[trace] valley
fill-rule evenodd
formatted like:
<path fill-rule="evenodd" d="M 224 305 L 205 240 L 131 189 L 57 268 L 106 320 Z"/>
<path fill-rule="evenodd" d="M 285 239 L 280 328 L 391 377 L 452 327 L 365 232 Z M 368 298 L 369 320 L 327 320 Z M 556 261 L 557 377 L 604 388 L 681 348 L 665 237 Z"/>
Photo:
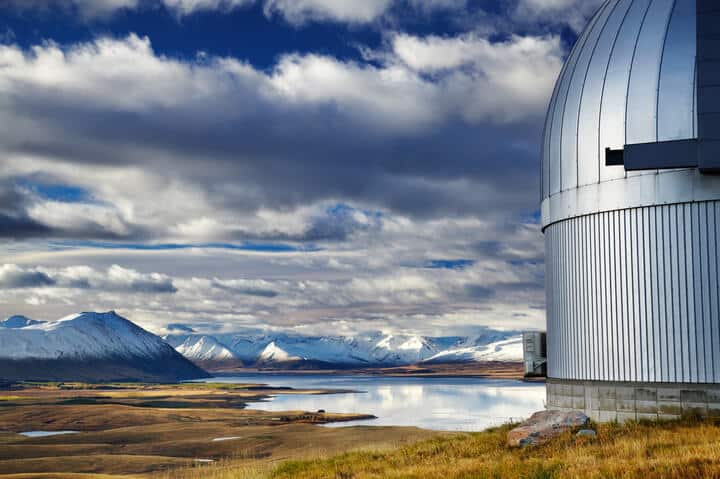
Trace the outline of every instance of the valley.
<path fill-rule="evenodd" d="M 156 474 L 170 474 L 173 469 L 217 463 L 230 459 L 254 465 L 273 464 L 286 459 L 315 458 L 347 450 L 392 447 L 429 437 L 438 433 L 405 427 L 366 427 L 324 428 L 317 425 L 372 418 L 365 414 L 338 414 L 322 412 L 295 411 L 277 412 L 246 409 L 248 402 L 265 399 L 272 395 L 318 395 L 342 393 L 337 390 L 299 390 L 248 384 L 170 384 L 166 385 L 121 383 L 96 385 L 79 383 L 24 383 L 6 386 L 0 393 L 0 477 L 44 477 L 63 478 L 86 477 L 152 477 Z M 40 437 L 27 437 L 19 433 L 40 433 Z M 43 435 L 54 431 L 67 432 L 59 435 Z"/>

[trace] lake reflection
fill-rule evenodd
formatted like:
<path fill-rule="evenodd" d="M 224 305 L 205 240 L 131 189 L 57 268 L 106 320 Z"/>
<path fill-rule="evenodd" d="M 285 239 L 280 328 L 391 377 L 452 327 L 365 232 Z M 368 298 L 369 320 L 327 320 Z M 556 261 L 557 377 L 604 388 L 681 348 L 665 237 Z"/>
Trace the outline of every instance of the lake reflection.
<path fill-rule="evenodd" d="M 526 418 L 534 412 L 544 408 L 545 394 L 544 384 L 470 378 L 403 378 L 364 376 L 299 375 L 278 375 L 250 374 L 241 376 L 214 378 L 209 382 L 262 383 L 277 387 L 286 386 L 298 389 L 350 389 L 363 392 L 331 395 L 277 395 L 271 401 L 251 403 L 250 408 L 271 411 L 303 410 L 308 411 L 324 410 L 339 413 L 365 413 L 377 416 L 375 420 L 333 424 L 329 427 L 340 427 L 349 425 L 414 426 L 437 430 L 451 430 L 474 431 L 516 420 Z"/>

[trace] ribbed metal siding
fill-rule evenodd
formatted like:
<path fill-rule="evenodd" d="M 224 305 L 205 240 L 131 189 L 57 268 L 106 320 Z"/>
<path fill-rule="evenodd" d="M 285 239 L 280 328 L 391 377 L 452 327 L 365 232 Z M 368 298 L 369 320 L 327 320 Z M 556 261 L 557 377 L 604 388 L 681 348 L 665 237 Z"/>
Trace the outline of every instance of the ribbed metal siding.
<path fill-rule="evenodd" d="M 548 374 L 550 378 L 586 380 L 705 383 L 720 382 L 720 269 L 718 262 L 720 227 L 720 200 L 613 211 L 575 218 L 550 225 L 546 230 L 548 329 Z"/>

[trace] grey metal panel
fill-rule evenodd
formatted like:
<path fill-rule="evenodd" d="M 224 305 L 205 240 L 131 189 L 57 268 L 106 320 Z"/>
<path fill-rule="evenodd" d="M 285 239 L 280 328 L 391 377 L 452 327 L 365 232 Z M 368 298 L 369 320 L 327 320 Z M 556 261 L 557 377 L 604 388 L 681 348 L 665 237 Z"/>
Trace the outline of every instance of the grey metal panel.
<path fill-rule="evenodd" d="M 712 226 L 708 230 L 709 235 L 708 240 L 710 255 L 714 255 L 710 270 L 711 272 L 711 310 L 713 313 L 711 316 L 713 355 L 713 377 L 715 382 L 720 382 L 720 324 L 717 323 L 720 321 L 720 266 L 717 260 L 720 254 L 720 242 L 718 238 L 720 237 L 720 202 L 708 204 L 712 217 Z"/>
<path fill-rule="evenodd" d="M 603 160 L 605 148 L 621 149 L 625 144 L 694 138 L 704 130 L 720 132 L 720 116 L 711 112 L 720 111 L 720 92 L 712 89 L 719 83 L 710 79 L 720 76 L 720 41 L 714 36 L 716 10 L 703 14 L 699 22 L 693 14 L 697 0 L 607 0 L 582 34 L 572 51 L 554 90 L 546 122 L 543 149 L 542 195 L 545 200 L 574 188 L 643 175 L 655 175 L 655 170 L 626 172 L 622 167 L 605 167 Z M 705 143 L 699 150 L 707 162 L 705 170 L 720 169 L 720 161 L 712 162 L 720 157 L 720 144 Z M 706 52 L 697 69 L 693 57 L 695 52 Z M 704 113 L 698 118 L 698 105 Z M 704 86 L 698 91 L 698 81 Z"/>
<path fill-rule="evenodd" d="M 647 256 L 645 282 L 650 287 L 646 289 L 646 295 L 649 307 L 648 313 L 648 321 L 650 325 L 651 339 L 648 343 L 650 349 L 647 361 L 648 369 L 648 381 L 660 381 L 662 353 L 662 318 L 659 306 L 660 302 L 659 292 L 660 288 L 657 271 L 661 266 L 658 256 L 657 219 L 658 208 L 643 208 L 646 217 L 645 221 L 644 236 L 647 242 L 646 252 Z"/>
<path fill-rule="evenodd" d="M 558 94 L 560 87 L 560 79 L 563 78 L 564 73 L 568 67 L 569 62 L 565 62 L 560 72 L 551 97 L 546 115 L 543 131 L 543 141 L 541 155 L 541 185 L 540 189 L 541 195 L 541 201 L 550 195 L 549 182 L 550 167 L 549 163 L 552 120 L 554 117 L 554 111 L 556 107 Z"/>
<path fill-rule="evenodd" d="M 626 145 L 624 153 L 624 166 L 626 171 L 658 169 L 681 168 L 693 168 L 698 166 L 698 144 L 697 140 L 691 139 L 686 140 L 679 140 L 660 142 L 642 143 Z"/>
<path fill-rule="evenodd" d="M 633 55 L 643 21 L 650 6 L 650 0 L 635 0 L 632 5 L 617 36 L 605 78 L 602 97 L 598 147 L 598 155 L 604 155 L 605 148 L 620 149 L 626 144 L 625 137 L 625 125 L 628 83 L 633 59 Z M 600 182 L 625 177 L 623 168 L 607 167 L 600 163 Z"/>
<path fill-rule="evenodd" d="M 558 81 L 559 87 L 553 110 L 553 116 L 549 128 L 549 150 L 548 157 L 549 179 L 549 195 L 561 191 L 561 171 L 562 165 L 561 161 L 563 124 L 568 94 L 575 71 L 576 64 L 583 50 L 587 40 L 596 26 L 600 17 L 608 6 L 608 1 L 595 16 L 588 27 L 579 38 L 568 59 L 564 73 Z"/>
<path fill-rule="evenodd" d="M 720 141 L 712 141 L 704 139 L 699 140 L 698 157 L 698 163 L 701 172 L 717 173 L 720 172 Z M 706 125 L 707 120 L 711 115 L 703 115 L 704 119 L 700 126 Z"/>
<path fill-rule="evenodd" d="M 696 0 L 677 0 L 675 5 L 665 41 L 659 83 L 657 126 L 657 141 L 664 141 L 690 138 L 694 137 L 693 127 L 695 120 L 694 102 L 695 88 L 696 28 Z"/>
<path fill-rule="evenodd" d="M 619 209 L 697 201 L 704 201 L 720 199 L 720 175 L 710 175 L 702 174 L 696 169 L 674 169 L 672 170 L 660 170 L 658 174 L 626 178 L 619 181 L 607 181 L 579 187 L 547 198 L 542 205 L 542 223 L 543 229 L 555 222 L 570 218 L 603 211 L 610 211 Z"/>
<path fill-rule="evenodd" d="M 579 120 L 577 124 L 577 181 L 580 185 L 599 181 L 599 164 L 601 160 L 598 150 L 598 134 L 603 87 L 612 51 L 620 29 L 626 17 L 632 2 L 631 0 L 620 0 L 615 6 L 594 49 L 584 81 L 582 95 L 579 107 Z"/>
<path fill-rule="evenodd" d="M 701 171 L 712 172 L 720 172 L 720 122 L 718 112 L 720 112 L 720 88 L 718 88 L 718 77 L 720 58 L 720 11 L 714 1 L 712 6 L 702 0 L 698 5 L 697 28 L 697 87 L 696 92 L 697 128 L 700 144 L 698 159 Z"/>
<path fill-rule="evenodd" d="M 589 33 L 590 27 L 589 27 L 581 33 L 563 66 L 556 82 L 547 112 L 543 134 L 542 171 L 542 199 L 551 195 L 551 186 L 550 177 L 552 174 L 552 166 L 556 166 L 555 173 L 559 176 L 559 165 L 551 165 L 551 158 L 552 154 L 555 150 L 552 145 L 556 145 L 560 138 L 560 128 L 555 129 L 555 134 L 553 137 L 553 126 L 556 120 L 556 115 L 560 115 L 561 119 L 564 111 L 565 103 L 565 97 L 567 94 L 568 83 L 572 75 L 575 63 Z M 594 24 L 595 20 L 590 21 L 590 25 Z M 602 9 L 598 10 L 598 14 Z"/>
<path fill-rule="evenodd" d="M 698 234 L 705 240 L 700 245 L 700 250 L 697 256 L 699 265 L 698 277 L 696 279 L 696 284 L 701 285 L 700 291 L 696 298 L 696 302 L 700 307 L 700 313 L 702 317 L 702 345 L 705 367 L 703 373 L 703 379 L 707 382 L 713 382 L 712 329 L 711 309 L 712 305 L 711 294 L 711 278 L 710 274 L 711 262 L 714 258 L 710 256 L 709 239 L 709 223 L 710 217 L 708 204 L 701 204 L 698 208 L 698 216 L 697 220 L 699 228 Z"/>
<path fill-rule="evenodd" d="M 699 114 L 703 115 L 705 114 L 720 113 L 720 85 L 709 85 L 700 87 L 698 94 L 698 102 Z M 716 136 L 712 138 L 716 138 Z"/>
<path fill-rule="evenodd" d="M 562 379 L 620 381 L 647 381 L 701 383 L 720 381 L 720 329 L 718 311 L 720 306 L 718 253 L 720 201 L 664 205 L 606 212 L 571 219 L 550 225 L 546 230 L 548 321 L 548 370 L 551 377 Z"/>
<path fill-rule="evenodd" d="M 656 117 L 658 80 L 664 43 L 670 17 L 675 0 L 654 0 L 646 15 L 637 44 L 630 75 L 626 120 L 626 144 L 651 142 L 657 140 L 657 121 Z"/>
<path fill-rule="evenodd" d="M 617 8 L 618 0 L 610 0 L 599 15 L 596 24 L 589 32 L 586 43 L 580 52 L 571 80 L 566 100 L 562 129 L 560 166 L 561 164 L 561 190 L 571 189 L 577 187 L 578 161 L 578 136 L 579 117 L 581 104 L 591 61 L 596 57 L 596 50 L 600 40 L 605 34 L 609 19 L 613 16 Z"/>

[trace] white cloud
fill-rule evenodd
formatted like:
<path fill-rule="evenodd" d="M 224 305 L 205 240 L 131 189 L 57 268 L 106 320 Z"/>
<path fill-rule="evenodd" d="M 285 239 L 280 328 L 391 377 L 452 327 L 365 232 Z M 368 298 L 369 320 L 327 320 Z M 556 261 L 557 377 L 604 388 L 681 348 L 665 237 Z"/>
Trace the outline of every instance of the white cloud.
<path fill-rule="evenodd" d="M 57 7 L 69 9 L 76 12 L 86 20 L 105 19 L 118 11 L 135 9 L 155 5 L 162 5 L 179 16 L 189 15 L 196 12 L 210 10 L 227 11 L 253 4 L 257 0 L 5 0 L 6 4 L 21 9 L 46 9 L 50 7 Z M 0 1 L 0 9 L 4 6 Z"/>
<path fill-rule="evenodd" d="M 287 21 L 297 25 L 313 21 L 328 21 L 355 24 L 371 23 L 386 15 L 394 6 L 409 8 L 426 14 L 438 10 L 459 9 L 465 7 L 467 0 L 5 0 L 15 8 L 34 9 L 56 6 L 74 9 L 85 19 L 104 19 L 117 11 L 140 8 L 145 6 L 160 5 L 179 16 L 186 16 L 201 11 L 214 11 L 227 12 L 261 2 L 267 16 L 279 15 Z"/>
<path fill-rule="evenodd" d="M 0 290 L 27 289 L 34 289 L 30 294 L 34 297 L 41 296 L 46 293 L 52 296 L 59 297 L 57 292 L 43 291 L 38 290 L 56 289 L 81 290 L 94 290 L 103 294 L 108 292 L 113 293 L 139 294 L 156 293 L 173 293 L 177 291 L 170 277 L 159 273 L 142 274 L 132 269 L 124 268 L 118 265 L 112 265 L 104 271 L 99 271 L 87 266 L 73 266 L 65 268 L 22 267 L 14 264 L 2 264 L 0 268 Z M 65 300 L 68 300 L 79 293 L 66 292 Z"/>
<path fill-rule="evenodd" d="M 160 108 L 183 109 L 208 104 L 213 107 L 235 102 L 240 115 L 249 101 L 241 101 L 248 95 L 286 105 L 331 104 L 353 117 L 364 117 L 370 123 L 394 124 L 403 127 L 439 119 L 472 100 L 474 111 L 486 110 L 489 121 L 501 102 L 514 117 L 534 115 L 544 108 L 544 102 L 561 65 L 562 51 L 557 37 L 513 37 L 506 41 L 493 43 L 486 39 L 472 36 L 449 38 L 396 35 L 392 42 L 392 51 L 383 53 L 385 64 L 378 66 L 341 61 L 332 57 L 311 54 L 283 56 L 271 73 L 267 74 L 233 58 L 213 58 L 196 62 L 183 62 L 155 54 L 148 38 L 131 35 L 122 40 L 103 38 L 67 49 L 51 44 L 35 47 L 30 54 L 12 46 L 0 46 L 0 90 L 12 94 L 31 88 L 52 96 L 55 102 L 68 101 L 94 109 L 108 109 L 144 113 Z M 421 74 L 441 72 L 448 73 L 435 81 Z M 454 98 L 459 93 L 474 93 L 471 98 Z"/>
<path fill-rule="evenodd" d="M 199 330 L 213 326 L 229 330 L 245 326 L 300 329 L 308 333 L 324 331 L 335 325 L 348 332 L 386 329 L 434 334 L 454 334 L 482 325 L 504 328 L 540 327 L 544 294 L 542 287 L 542 245 L 538 225 L 505 226 L 471 219 L 421 221 L 388 216 L 383 231 L 315 252 L 265 253 L 226 250 L 138 251 L 134 250 L 56 249 L 26 254 L 6 253 L 0 256 L 0 263 L 8 258 L 15 262 L 0 268 L 0 302 L 9 313 L 22 313 L 46 320 L 79 310 L 118 309 L 132 319 L 158 331 L 167 323 L 183 322 Z M 473 258 L 476 262 L 459 269 L 429 268 L 430 259 Z M 480 238 L 497 245 L 481 245 Z"/>
<path fill-rule="evenodd" d="M 27 213 L 30 218 L 49 227 L 64 231 L 69 235 L 77 232 L 81 235 L 93 230 L 101 235 L 106 234 L 112 236 L 122 237 L 131 234 L 131 228 L 116 208 L 110 205 L 103 205 L 68 203 L 53 201 L 40 201 L 29 207 Z"/>
<path fill-rule="evenodd" d="M 577 32 L 581 31 L 586 25 L 588 20 L 597 10 L 605 0 L 519 0 L 515 13 L 515 19 L 519 21 L 524 21 L 528 23 L 534 23 L 540 21 L 553 24 L 567 24 Z"/>
<path fill-rule="evenodd" d="M 106 19 L 112 14 L 125 10 L 162 6 L 179 17 L 187 16 L 202 11 L 228 12 L 255 4 L 261 4 L 266 16 L 278 16 L 297 26 L 313 22 L 332 22 L 356 25 L 375 23 L 384 19 L 395 23 L 410 15 L 429 15 L 440 11 L 457 12 L 458 22 L 466 20 L 477 22 L 493 17 L 495 25 L 504 23 L 534 25 L 540 22 L 559 26 L 568 25 L 576 31 L 580 31 L 603 0 L 511 0 L 504 5 L 511 14 L 506 17 L 476 7 L 466 0 L 6 0 L 0 3 L 0 9 L 9 6 L 13 8 L 47 10 L 50 6 L 70 9 L 86 20 Z M 475 26 L 469 30 L 477 30 L 479 25 Z"/>
<path fill-rule="evenodd" d="M 82 248 L 57 250 L 30 243 L 24 253 L 4 248 L 0 261 L 11 265 L 0 269 L 0 303 L 11 311 L 48 319 L 79 310 L 116 308 L 149 327 L 176 322 L 304 328 L 309 331 L 341 326 L 348 331 L 382 327 L 446 334 L 459 321 L 466 325 L 501 324 L 519 313 L 524 318 L 511 324 L 537 325 L 542 317 L 541 243 L 536 224 L 512 228 L 498 220 L 534 209 L 534 146 L 523 143 L 539 120 L 563 54 L 558 37 L 511 37 L 501 42 L 470 34 L 452 38 L 395 35 L 366 61 L 345 61 L 325 55 L 285 55 L 268 70 L 259 70 L 236 58 L 202 57 L 185 61 L 157 54 L 146 37 L 106 38 L 69 47 L 45 43 L 27 51 L 15 46 L 0 46 L 0 196 L 17 179 L 72 185 L 87 190 L 92 201 L 62 202 L 17 187 L 19 215 L 53 230 L 56 238 L 114 238 L 162 242 L 261 241 L 320 244 L 320 251 L 265 254 L 261 252 L 190 250 L 159 252 Z M 478 262 L 460 271 L 424 268 L 431 260 L 469 258 Z"/>
<path fill-rule="evenodd" d="M 209 10 L 229 11 L 238 8 L 253 4 L 256 0 L 162 0 L 163 4 L 169 9 L 180 15 L 189 15 L 198 11 Z"/>
<path fill-rule="evenodd" d="M 375 20 L 386 12 L 394 0 L 364 0 L 360 1 L 354 0 L 265 0 L 264 9 L 267 15 L 280 14 L 289 22 L 297 24 L 304 23 L 308 21 L 329 20 L 352 23 L 367 23 Z"/>
<path fill-rule="evenodd" d="M 331 57 L 314 55 L 289 55 L 281 60 L 272 76 L 268 79 L 277 94 L 286 102 L 293 104 L 333 104 L 340 112 L 369 125 L 378 124 L 403 130 L 431 124 L 448 113 L 442 106 L 442 91 L 438 85 L 428 82 L 407 69 L 391 65 L 379 68 L 340 61 Z"/>
<path fill-rule="evenodd" d="M 394 55 L 412 70 L 422 73 L 441 74 L 448 92 L 458 96 L 458 101 L 464 101 L 466 116 L 472 119 L 490 119 L 511 121 L 529 111 L 537 111 L 544 108 L 548 92 L 552 89 L 562 62 L 562 49 L 558 37 L 525 37 L 513 36 L 507 41 L 494 43 L 485 38 L 468 35 L 451 38 L 431 36 L 423 38 L 409 35 L 395 35 L 392 41 Z"/>
<path fill-rule="evenodd" d="M 20 9 L 37 9 L 42 10 L 52 7 L 56 7 L 74 9 L 85 19 L 90 19 L 105 18 L 123 9 L 134 9 L 140 7 L 141 0 L 4 0 L 4 2 L 0 2 L 0 9 L 8 6 Z"/>
<path fill-rule="evenodd" d="M 150 231 L 154 238 L 173 240 L 220 240 L 248 234 L 299 239 L 323 210 L 354 195 L 354 200 L 378 208 L 415 208 L 425 213 L 446 203 L 471 212 L 483 197 L 523 204 L 523 197 L 504 189 L 490 177 L 468 175 L 467 162 L 486 159 L 462 158 L 472 152 L 448 139 L 460 128 L 478 129 L 478 142 L 483 128 L 517 128 L 541 118 L 562 54 L 557 37 L 513 37 L 497 44 L 476 36 L 449 38 L 396 35 L 384 51 L 375 53 L 382 61 L 351 62 L 314 54 L 283 56 L 270 71 L 260 71 L 237 59 L 209 57 L 186 62 L 156 54 L 148 39 L 132 35 L 124 39 L 104 38 L 66 48 L 47 43 L 25 51 L 16 46 L 0 46 L 0 120 L 7 127 L 0 131 L 0 150 L 3 154 L 0 179 L 41 176 L 86 189 L 94 203 L 65 203 L 30 195 L 22 205 L 24 217 L 54 229 L 100 236 L 127 237 Z M 421 169 L 435 164 L 434 157 L 410 165 L 391 142 L 407 140 L 408 155 L 433 154 L 433 150 L 411 151 L 426 142 L 448 154 L 440 172 Z M 368 147 L 374 166 L 362 172 L 374 176 L 372 181 L 353 173 L 338 159 L 355 155 L 358 166 L 367 161 L 364 151 Z M 298 153 L 308 156 L 308 167 L 296 172 Z M 301 190 L 294 185 L 304 174 L 310 175 Z M 483 143 L 482 155 L 491 150 Z"/>
<path fill-rule="evenodd" d="M 409 0 L 410 5 L 419 10 L 427 12 L 432 12 L 438 10 L 460 10 L 466 7 L 468 3 L 468 0 Z"/>

